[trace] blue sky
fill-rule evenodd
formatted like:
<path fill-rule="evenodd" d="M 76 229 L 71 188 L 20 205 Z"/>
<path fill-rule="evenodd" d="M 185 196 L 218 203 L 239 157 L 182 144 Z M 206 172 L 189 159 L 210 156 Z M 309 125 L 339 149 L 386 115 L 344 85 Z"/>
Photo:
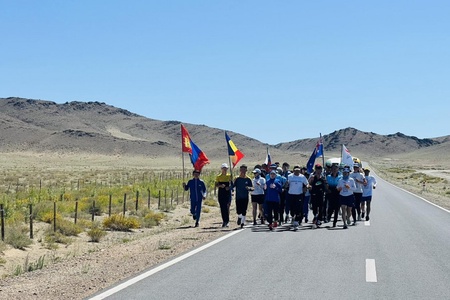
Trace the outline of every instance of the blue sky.
<path fill-rule="evenodd" d="M 240 133 L 270 144 L 314 137 L 348 127 L 380 134 L 402 133 L 423 138 L 450 135 L 450 1 L 187 1 L 44 1 L 1 0 L 0 5 L 0 71 L 0 98 L 13 96 L 54 101 L 60 104 L 69 101 L 101 101 L 157 120 L 172 120 L 210 126 Z"/>

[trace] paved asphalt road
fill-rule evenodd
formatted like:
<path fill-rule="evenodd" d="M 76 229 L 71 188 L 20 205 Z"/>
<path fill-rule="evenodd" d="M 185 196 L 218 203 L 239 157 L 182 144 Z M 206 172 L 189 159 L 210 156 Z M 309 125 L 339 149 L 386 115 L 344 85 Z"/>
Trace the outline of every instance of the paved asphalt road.
<path fill-rule="evenodd" d="M 337 228 L 331 228 L 331 222 L 318 229 L 311 229 L 311 224 L 304 224 L 296 233 L 280 226 L 275 232 L 269 232 L 267 226 L 249 226 L 230 237 L 187 258 L 112 294 L 98 294 L 96 299 L 140 299 L 259 299 L 450 299 L 450 213 L 434 206 L 415 196 L 377 178 L 378 185 L 375 191 L 370 222 L 360 222 L 344 231 L 340 220 Z"/>

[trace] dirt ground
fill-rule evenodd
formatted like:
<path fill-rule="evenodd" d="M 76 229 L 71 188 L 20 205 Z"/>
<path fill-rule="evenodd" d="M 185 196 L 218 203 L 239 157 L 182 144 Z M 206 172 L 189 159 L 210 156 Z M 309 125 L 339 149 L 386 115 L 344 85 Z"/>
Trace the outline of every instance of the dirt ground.
<path fill-rule="evenodd" d="M 141 229 L 130 232 L 108 232 L 107 236 L 99 243 L 88 242 L 88 237 L 84 234 L 80 234 L 70 246 L 52 251 L 43 248 L 37 243 L 25 251 L 14 249 L 7 249 L 2 257 L 8 262 L 0 268 L 2 273 L 12 271 L 17 264 L 22 265 L 28 255 L 30 263 L 36 261 L 40 256 L 45 255 L 46 266 L 42 269 L 16 276 L 7 277 L 0 280 L 0 299 L 82 299 L 117 282 L 200 245 L 204 244 L 233 230 L 240 230 L 235 224 L 223 229 L 221 225 L 220 213 L 218 207 L 209 207 L 210 213 L 203 213 L 199 228 L 193 227 L 194 223 L 188 209 L 180 206 L 174 211 L 168 213 L 168 219 L 159 226 L 149 229 Z"/>

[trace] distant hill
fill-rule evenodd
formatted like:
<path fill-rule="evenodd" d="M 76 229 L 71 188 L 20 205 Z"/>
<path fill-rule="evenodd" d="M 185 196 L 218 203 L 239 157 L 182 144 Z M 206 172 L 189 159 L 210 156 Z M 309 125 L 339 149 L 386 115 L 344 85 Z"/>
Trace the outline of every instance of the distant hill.
<path fill-rule="evenodd" d="M 11 97 L 0 99 L 0 152 L 16 152 L 23 151 L 69 153 L 89 153 L 113 155 L 136 155 L 148 157 L 179 156 L 181 147 L 180 121 L 163 121 L 152 119 L 100 102 L 68 102 L 63 104 L 47 101 Z M 427 149 L 427 153 L 449 148 L 450 136 L 430 139 L 420 139 L 399 133 L 388 135 L 381 135 L 360 131 L 354 128 L 339 129 L 323 136 L 326 156 L 339 155 L 341 144 L 345 144 L 354 155 L 373 156 L 381 156 L 410 153 L 418 150 Z M 248 161 L 263 161 L 268 146 L 273 157 L 284 160 L 294 156 L 298 162 L 309 156 L 318 139 L 305 139 L 274 145 L 267 145 L 255 139 L 233 132 L 228 132 L 233 141 L 245 154 Z M 211 159 L 223 160 L 227 159 L 224 130 L 201 125 L 185 124 L 192 138 Z"/>

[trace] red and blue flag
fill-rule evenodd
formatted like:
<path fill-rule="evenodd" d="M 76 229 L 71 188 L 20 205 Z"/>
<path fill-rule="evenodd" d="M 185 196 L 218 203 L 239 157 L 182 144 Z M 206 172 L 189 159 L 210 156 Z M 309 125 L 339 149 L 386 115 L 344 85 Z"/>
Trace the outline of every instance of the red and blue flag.
<path fill-rule="evenodd" d="M 195 170 L 201 171 L 204 165 L 208 164 L 209 160 L 205 154 L 192 140 L 186 128 L 181 124 L 182 146 L 182 152 L 187 153 L 189 153 L 190 159 L 193 166 Z"/>

